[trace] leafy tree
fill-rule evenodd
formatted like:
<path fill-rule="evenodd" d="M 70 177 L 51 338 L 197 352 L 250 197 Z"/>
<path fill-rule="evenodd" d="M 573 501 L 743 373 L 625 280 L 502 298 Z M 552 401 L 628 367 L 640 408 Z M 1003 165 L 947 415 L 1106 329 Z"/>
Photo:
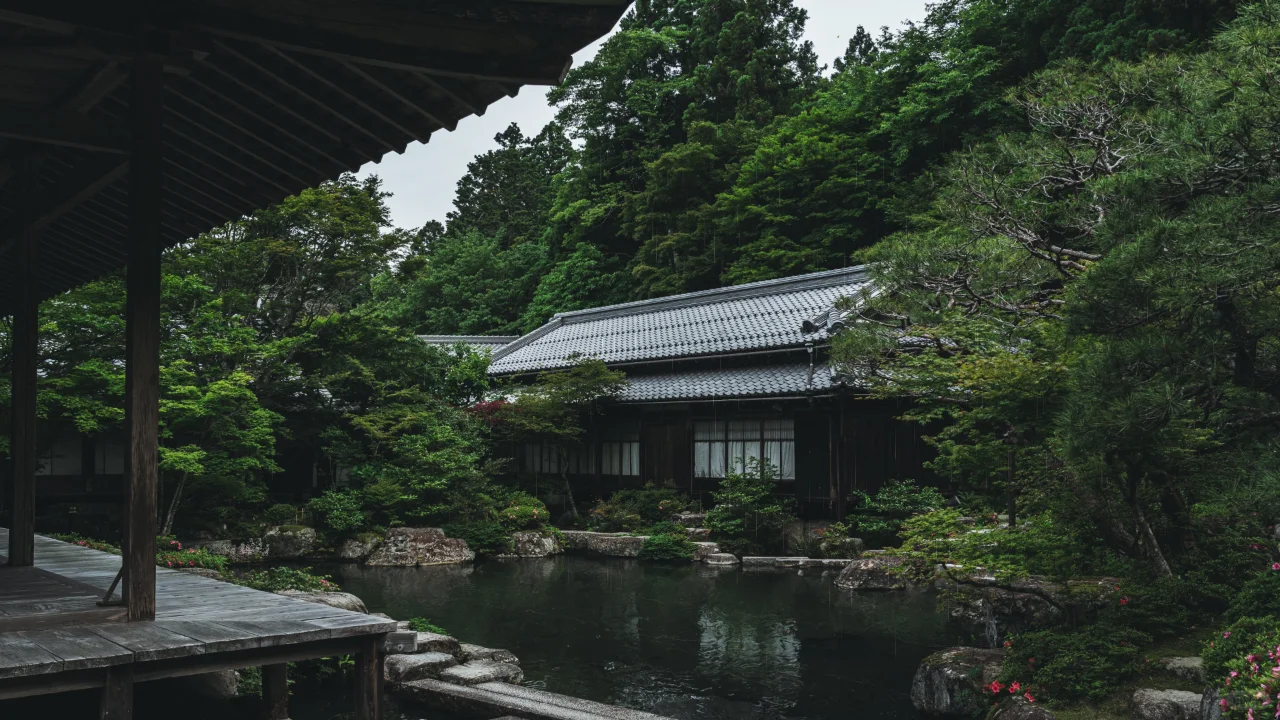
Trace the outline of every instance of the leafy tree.
<path fill-rule="evenodd" d="M 776 496 L 777 469 L 772 464 L 751 458 L 745 467 L 737 468 L 727 474 L 714 494 L 716 505 L 708 512 L 706 521 L 714 539 L 727 549 L 740 555 L 755 554 L 780 549 L 784 546 L 783 529 L 786 524 L 795 520 L 794 512 L 788 501 Z"/>
<path fill-rule="evenodd" d="M 586 359 L 567 370 L 540 373 L 532 384 L 514 389 L 514 400 L 503 406 L 497 415 L 501 435 L 524 442 L 541 442 L 551 446 L 558 455 L 562 478 L 570 510 L 576 519 L 578 513 L 567 471 L 569 455 L 573 447 L 580 444 L 584 436 L 586 423 L 601 411 L 601 401 L 616 395 L 625 388 L 626 382 L 623 372 L 608 369 L 600 360 Z"/>

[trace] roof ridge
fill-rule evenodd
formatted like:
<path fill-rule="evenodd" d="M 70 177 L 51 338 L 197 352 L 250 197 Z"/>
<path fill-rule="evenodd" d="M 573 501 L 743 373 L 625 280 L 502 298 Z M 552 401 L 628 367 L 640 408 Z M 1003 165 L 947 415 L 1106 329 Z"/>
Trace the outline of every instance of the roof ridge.
<path fill-rule="evenodd" d="M 540 327 L 495 351 L 491 356 L 491 366 L 499 360 L 519 349 L 526 346 L 562 325 L 562 319 L 557 315 Z"/>
<path fill-rule="evenodd" d="M 553 316 L 552 321 L 559 320 L 565 324 L 580 322 L 587 318 L 616 317 L 698 305 L 711 304 L 715 302 L 775 294 L 782 288 L 795 289 L 809 289 L 844 284 L 849 281 L 865 279 L 867 268 L 864 264 L 839 269 L 773 279 L 738 285 L 574 311 L 561 312 Z M 514 348 L 508 346 L 505 350 Z"/>

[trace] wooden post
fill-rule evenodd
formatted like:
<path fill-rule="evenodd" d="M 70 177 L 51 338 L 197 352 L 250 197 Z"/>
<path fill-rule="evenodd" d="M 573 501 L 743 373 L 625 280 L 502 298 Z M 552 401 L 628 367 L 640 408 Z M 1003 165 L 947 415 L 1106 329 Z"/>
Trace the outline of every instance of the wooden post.
<path fill-rule="evenodd" d="M 129 181 L 129 242 L 126 313 L 126 383 L 125 412 L 127 435 L 123 562 L 124 574 L 123 591 L 129 621 L 155 620 L 155 563 L 157 519 L 159 348 L 162 164 L 161 152 L 163 65 L 155 56 L 141 55 L 134 59 L 131 75 L 130 119 L 131 137 Z"/>
<path fill-rule="evenodd" d="M 102 692 L 100 706 L 100 720 L 132 720 L 133 714 L 133 685 L 132 666 L 126 664 L 107 668 L 106 682 Z"/>
<path fill-rule="evenodd" d="M 266 704 L 268 720 L 289 720 L 288 700 L 289 694 L 287 680 L 287 664 L 280 664 L 262 666 L 262 686 L 264 700 Z"/>
<path fill-rule="evenodd" d="M 355 689 L 356 707 L 355 720 L 382 720 L 381 696 L 384 659 L 380 651 L 385 636 L 378 635 L 361 638 L 361 649 L 356 658 L 356 685 Z"/>
<path fill-rule="evenodd" d="M 16 248 L 16 300 L 12 325 L 12 407 L 11 428 L 12 494 L 10 507 L 8 561 L 11 566 L 32 566 L 34 562 L 34 527 L 36 455 L 36 423 L 38 302 L 37 253 L 38 239 L 35 231 L 28 228 L 20 237 Z M 38 178 L 25 176 L 22 181 L 34 186 Z"/>

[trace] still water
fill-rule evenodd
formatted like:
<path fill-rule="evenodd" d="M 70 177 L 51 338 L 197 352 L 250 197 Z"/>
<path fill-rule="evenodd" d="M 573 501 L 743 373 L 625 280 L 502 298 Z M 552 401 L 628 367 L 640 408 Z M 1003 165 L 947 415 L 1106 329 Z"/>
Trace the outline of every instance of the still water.
<path fill-rule="evenodd" d="M 487 562 L 471 567 L 394 568 L 318 567 L 365 601 L 370 610 L 398 618 L 425 617 L 465 642 L 509 649 L 521 659 L 527 684 L 547 690 L 630 707 L 685 720 L 797 720 L 917 718 L 908 698 L 909 682 L 920 660 L 933 650 L 966 640 L 936 607 L 933 595 L 900 593 L 856 595 L 835 589 L 829 576 L 743 572 L 696 565 L 661 565 L 634 561 L 560 557 L 555 559 Z"/>

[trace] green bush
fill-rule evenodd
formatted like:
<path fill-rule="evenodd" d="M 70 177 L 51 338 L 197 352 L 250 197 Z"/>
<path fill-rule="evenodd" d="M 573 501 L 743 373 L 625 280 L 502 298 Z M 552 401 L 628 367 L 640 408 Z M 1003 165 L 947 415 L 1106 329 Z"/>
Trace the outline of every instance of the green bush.
<path fill-rule="evenodd" d="M 880 547 L 894 544 L 906 518 L 946 507 L 945 498 L 933 487 L 921 487 L 910 481 L 891 481 L 880 488 L 874 496 L 855 490 L 856 502 L 849 516 L 850 530 L 872 547 Z"/>
<path fill-rule="evenodd" d="M 472 551 L 480 555 L 497 555 L 511 552 L 513 544 L 510 532 L 504 525 L 496 520 L 464 520 L 445 525 L 443 529 L 448 536 L 465 540 Z"/>
<path fill-rule="evenodd" d="M 1266 617 L 1250 617 L 1237 620 L 1206 646 L 1202 654 L 1204 660 L 1206 678 L 1217 689 L 1219 697 L 1225 700 L 1222 710 L 1222 720 L 1259 720 L 1274 717 L 1279 671 L 1274 669 L 1280 666 L 1280 620 L 1273 615 Z"/>
<path fill-rule="evenodd" d="M 52 533 L 47 536 L 53 539 L 108 553 L 117 555 L 121 554 L 120 548 L 107 542 L 86 537 L 76 533 Z M 167 542 L 167 538 L 158 538 L 158 545 Z"/>
<path fill-rule="evenodd" d="M 752 459 L 743 472 L 731 472 L 721 483 L 719 491 L 715 493 L 716 504 L 707 515 L 707 524 L 713 539 L 717 540 L 726 551 L 738 554 L 756 554 L 785 550 L 784 526 L 795 520 L 790 502 L 775 496 L 777 469 L 770 464 Z"/>
<path fill-rule="evenodd" d="M 675 490 L 648 484 L 643 489 L 623 490 L 614 493 L 608 500 L 597 503 L 588 513 L 588 528 L 602 532 L 647 532 L 656 523 L 669 521 L 673 514 L 686 510 L 690 507 L 689 497 Z"/>
<path fill-rule="evenodd" d="M 362 511 L 362 499 L 359 493 L 352 491 L 341 492 L 330 490 L 310 501 L 308 507 L 316 518 L 319 529 L 332 539 L 350 534 L 365 528 L 367 518 Z"/>
<path fill-rule="evenodd" d="M 550 521 L 550 513 L 543 502 L 528 493 L 521 491 L 514 491 L 495 497 L 493 515 L 508 532 L 514 532 L 540 529 Z"/>
<path fill-rule="evenodd" d="M 443 635 L 449 635 L 448 631 L 443 628 L 431 623 L 428 619 L 420 617 L 415 617 L 408 620 L 409 628 L 416 632 L 422 632 L 433 633 Z"/>
<path fill-rule="evenodd" d="M 251 572 L 233 580 L 237 584 L 263 591 L 272 592 L 283 590 L 292 590 L 308 592 L 335 592 L 340 589 L 330 576 L 311 573 L 310 568 L 300 569 L 285 567 L 278 567 L 267 570 Z"/>
<path fill-rule="evenodd" d="M 1249 617 L 1265 617 L 1280 618 L 1280 567 L 1273 565 L 1272 569 L 1264 570 L 1248 580 L 1232 600 L 1225 615 L 1225 619 L 1230 622 Z"/>
<path fill-rule="evenodd" d="M 1126 681 L 1138 669 L 1141 647 L 1150 642 L 1150 636 L 1131 628 L 1107 623 L 1102 623 L 1080 629 L 1055 629 L 1022 633 L 1009 639 L 1000 679 L 1006 684 L 1017 682 L 1038 698 L 1059 702 L 1094 701 L 1101 700 Z"/>
<path fill-rule="evenodd" d="M 167 539 L 161 538 L 157 548 L 156 562 L 158 566 L 177 569 L 183 567 L 204 568 L 221 572 L 225 571 L 228 565 L 228 559 L 222 556 L 213 554 L 202 548 L 184 548 L 181 542 L 171 538 Z"/>
<path fill-rule="evenodd" d="M 275 526 L 296 524 L 297 520 L 297 508 L 289 504 L 281 503 L 273 505 L 263 512 L 262 519 L 267 525 Z"/>
<path fill-rule="evenodd" d="M 647 536 L 644 541 L 639 557 L 648 560 L 689 560 L 693 557 L 694 545 L 688 539 L 687 533 L 681 528 L 678 533 L 666 533 Z"/>

